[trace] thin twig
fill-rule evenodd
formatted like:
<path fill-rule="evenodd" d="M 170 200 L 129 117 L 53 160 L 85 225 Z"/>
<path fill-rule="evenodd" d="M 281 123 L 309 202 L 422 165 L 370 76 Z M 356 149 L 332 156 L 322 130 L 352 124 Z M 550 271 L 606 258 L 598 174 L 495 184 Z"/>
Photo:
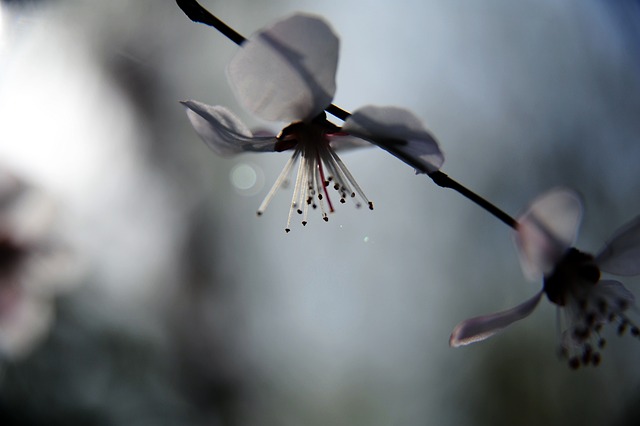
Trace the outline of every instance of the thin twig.
<path fill-rule="evenodd" d="M 222 21 L 213 15 L 203 7 L 196 1 L 191 0 L 175 0 L 181 9 L 192 21 L 205 24 L 213 27 L 239 46 L 246 41 L 246 38 L 237 32 Z"/>
<path fill-rule="evenodd" d="M 505 212 L 484 198 L 475 193 L 454 180 L 444 173 L 440 171 L 437 171 L 429 174 L 429 176 L 438 186 L 445 188 L 453 189 L 468 199 L 472 201 L 490 213 L 504 223 L 513 229 L 517 229 L 517 221 Z"/>

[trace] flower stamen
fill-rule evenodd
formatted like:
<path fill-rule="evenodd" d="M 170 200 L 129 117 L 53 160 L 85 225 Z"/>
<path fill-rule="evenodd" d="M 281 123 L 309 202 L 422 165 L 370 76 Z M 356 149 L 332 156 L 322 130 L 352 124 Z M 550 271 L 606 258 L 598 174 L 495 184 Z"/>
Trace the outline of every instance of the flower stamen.
<path fill-rule="evenodd" d="M 292 156 L 288 160 L 280 174 L 263 200 L 257 211 L 257 215 L 260 216 L 263 214 L 270 203 L 277 190 L 283 185 L 290 174 L 291 170 L 297 159 L 300 155 L 301 151 L 299 148 L 296 148 Z"/>
<path fill-rule="evenodd" d="M 367 197 L 353 176 L 344 164 L 335 151 L 331 149 L 327 146 L 327 149 L 322 151 L 321 155 L 324 154 L 323 161 L 332 168 L 331 172 L 335 177 L 335 181 L 334 188 L 340 192 L 342 199 L 347 199 L 347 194 L 351 194 L 351 198 L 355 198 L 356 194 L 367 204 L 370 210 L 373 210 L 373 204 Z M 358 201 L 355 207 L 359 207 Z M 350 188 L 354 187 L 355 191 Z"/>
<path fill-rule="evenodd" d="M 304 196 L 301 183 L 303 181 L 306 170 L 306 163 L 305 154 L 303 151 L 299 162 L 295 186 L 292 198 L 291 205 L 288 216 L 287 224 L 285 230 L 286 233 L 290 232 L 290 225 L 293 213 L 296 209 L 301 215 L 303 211 L 299 209 L 296 200 L 300 200 L 300 198 Z"/>
<path fill-rule="evenodd" d="M 325 178 L 322 162 L 322 160 L 320 156 L 320 152 L 317 153 L 318 170 L 319 172 L 321 185 L 318 185 L 319 191 L 321 191 L 325 194 L 329 208 L 329 211 L 333 213 L 334 211 L 329 195 L 326 189 L 328 185 L 328 181 Z M 326 214 L 323 214 L 323 220 L 328 221 Z M 318 195 L 320 202 L 322 202 L 322 194 Z"/>
<path fill-rule="evenodd" d="M 323 123 L 313 123 L 296 122 L 283 129 L 278 139 L 284 143 L 281 147 L 296 147 L 293 154 L 258 210 L 258 216 L 264 212 L 278 188 L 282 186 L 291 172 L 295 162 L 299 161 L 293 194 L 291 201 L 285 232 L 289 233 L 294 211 L 302 217 L 302 225 L 306 227 L 309 207 L 315 209 L 320 206 L 323 220 L 328 222 L 328 216 L 325 207 L 325 199 L 330 213 L 334 213 L 334 207 L 328 189 L 330 185 L 339 193 L 341 203 L 345 204 L 348 197 L 354 199 L 356 207 L 360 207 L 361 203 L 356 196 L 365 201 L 371 210 L 374 204 L 368 199 L 351 174 L 330 145 Z M 325 168 L 330 175 L 326 176 Z"/>
<path fill-rule="evenodd" d="M 588 289 L 584 299 L 575 296 L 568 298 L 571 302 L 558 310 L 566 314 L 567 327 L 562 342 L 560 353 L 563 358 L 567 359 L 570 367 L 574 369 L 589 365 L 598 366 L 601 360 L 600 351 L 605 348 L 607 342 L 605 338 L 600 335 L 603 325 L 612 324 L 617 335 L 622 336 L 629 332 L 633 337 L 640 338 L 640 328 L 623 312 L 630 307 L 629 302 L 619 297 L 608 295 L 591 293 L 603 291 L 600 286 L 604 285 L 598 282 L 593 288 L 591 283 L 585 283 Z"/>

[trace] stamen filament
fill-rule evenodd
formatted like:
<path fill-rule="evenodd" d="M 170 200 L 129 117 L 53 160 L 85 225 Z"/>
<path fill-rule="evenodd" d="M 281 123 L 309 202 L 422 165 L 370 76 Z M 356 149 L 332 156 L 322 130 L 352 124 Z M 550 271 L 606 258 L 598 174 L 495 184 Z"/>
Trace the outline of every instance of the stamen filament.
<path fill-rule="evenodd" d="M 353 186 L 355 190 L 358 194 L 367 204 L 372 211 L 373 208 L 373 204 L 366 196 L 364 192 L 358 184 L 353 176 L 344 164 L 335 151 L 328 149 L 329 153 L 339 167 L 341 172 L 346 176 L 348 182 Z"/>
<path fill-rule="evenodd" d="M 324 182 L 324 174 L 322 170 L 322 164 L 318 155 L 317 158 L 316 171 L 313 175 L 314 182 L 314 186 L 316 189 L 318 201 L 321 211 L 323 220 L 328 221 L 328 217 L 324 205 L 322 193 L 327 191 L 325 191 Z"/>
<path fill-rule="evenodd" d="M 319 186 L 324 193 L 329 207 L 329 210 L 332 214 L 334 211 L 334 209 L 329 196 L 325 182 L 326 182 L 323 167 L 323 162 L 319 151 L 318 154 L 318 169 L 320 176 L 320 184 Z M 319 198 L 320 202 L 322 202 L 322 198 Z"/>
<path fill-rule="evenodd" d="M 293 194 L 286 227 L 284 232 L 290 232 L 290 225 L 292 217 L 294 211 L 297 207 L 296 200 L 300 198 L 301 184 L 304 172 L 305 167 L 305 160 L 304 155 L 302 155 L 299 162 L 297 176 Z"/>
<path fill-rule="evenodd" d="M 282 186 L 283 183 L 290 173 L 292 168 L 301 152 L 297 147 L 293 154 L 289 159 L 275 182 L 257 210 L 258 216 L 262 215 L 270 203 L 278 188 Z"/>

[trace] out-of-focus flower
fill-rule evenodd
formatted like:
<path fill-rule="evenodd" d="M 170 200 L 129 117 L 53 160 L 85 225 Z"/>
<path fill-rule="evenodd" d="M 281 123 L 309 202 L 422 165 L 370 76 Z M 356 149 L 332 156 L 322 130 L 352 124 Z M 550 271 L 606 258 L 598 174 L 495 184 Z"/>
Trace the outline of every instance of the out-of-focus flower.
<path fill-rule="evenodd" d="M 258 210 L 258 216 L 264 212 L 276 191 L 288 178 L 295 164 L 299 162 L 291 206 L 286 228 L 288 233 L 294 211 L 302 216 L 302 224 L 306 226 L 308 207 L 320 208 L 324 221 L 328 220 L 327 212 L 334 212 L 334 205 L 329 195 L 330 186 L 338 192 L 340 202 L 345 203 L 347 198 L 354 198 L 357 206 L 364 204 L 373 210 L 373 204 L 366 196 L 337 154 L 337 150 L 367 145 L 361 138 L 377 145 L 410 164 L 422 173 L 436 172 L 445 160 L 436 141 L 414 114 L 404 109 L 393 107 L 366 106 L 355 111 L 340 128 L 328 121 L 323 111 L 331 104 L 336 89 L 335 76 L 337 68 L 339 41 L 330 26 L 321 18 L 303 14 L 296 14 L 254 34 L 245 42 L 228 66 L 228 80 L 239 102 L 250 112 L 263 120 L 290 122 L 277 136 L 254 134 L 229 110 L 221 106 L 211 106 L 192 100 L 182 102 L 193 126 L 205 143 L 219 155 L 228 156 L 245 152 L 278 152 L 292 150 L 293 154 Z"/>
<path fill-rule="evenodd" d="M 634 297 L 619 281 L 601 278 L 601 271 L 620 276 L 631 276 L 640 274 L 640 215 L 619 229 L 596 257 L 571 247 L 575 240 L 582 213 L 582 205 L 579 197 L 571 190 L 559 188 L 549 191 L 536 199 L 519 219 L 515 237 L 524 273 L 530 279 L 543 279 L 543 289 L 530 299 L 510 310 L 466 320 L 456 326 L 450 338 L 450 345 L 455 347 L 465 345 L 486 339 L 514 322 L 524 318 L 533 312 L 543 294 L 553 303 L 558 305 L 560 322 L 562 328 L 561 355 L 568 360 L 571 367 L 576 368 L 582 365 L 598 365 L 600 361 L 600 351 L 606 343 L 600 332 L 603 326 L 610 323 L 617 324 L 618 334 L 622 335 L 628 328 L 635 337 L 640 336 L 640 329 L 629 320 L 625 312 L 634 305 Z"/>
<path fill-rule="evenodd" d="M 51 227 L 54 211 L 52 199 L 41 191 L 25 184 L 8 173 L 0 172 L 0 358 L 8 357 L 13 358 L 26 354 L 39 342 L 49 328 L 53 315 L 53 298 L 67 283 L 62 277 L 70 271 L 67 256 L 59 256 L 61 250 L 56 250 L 51 233 Z"/>

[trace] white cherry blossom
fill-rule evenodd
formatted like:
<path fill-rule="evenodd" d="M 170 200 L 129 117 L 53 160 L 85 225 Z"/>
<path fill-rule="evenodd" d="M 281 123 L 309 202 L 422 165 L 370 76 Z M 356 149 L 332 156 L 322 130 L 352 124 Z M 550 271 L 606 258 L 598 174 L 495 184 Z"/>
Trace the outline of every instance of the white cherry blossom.
<path fill-rule="evenodd" d="M 198 134 L 213 151 L 222 156 L 230 156 L 244 152 L 274 152 L 291 151 L 292 155 L 258 210 L 258 216 L 264 212 L 277 190 L 286 182 L 297 162 L 297 173 L 286 229 L 289 233 L 292 218 L 296 213 L 302 216 L 302 224 L 306 226 L 309 207 L 319 209 L 325 222 L 335 206 L 329 192 L 337 191 L 339 202 L 344 203 L 351 197 L 357 206 L 365 205 L 373 210 L 373 205 L 336 153 L 342 149 L 375 144 L 409 164 L 421 173 L 433 173 L 442 166 L 444 159 L 436 141 L 416 116 L 409 111 L 395 107 L 366 106 L 357 110 L 347 118 L 341 128 L 327 121 L 324 110 L 330 106 L 336 89 L 335 76 L 337 68 L 339 41 L 330 26 L 321 18 L 305 14 L 295 14 L 255 34 L 245 42 L 231 61 L 227 70 L 228 80 L 240 104 L 251 113 L 264 120 L 290 123 L 277 135 L 254 134 L 229 110 L 221 106 L 212 106 L 193 100 L 183 101 L 189 119 Z"/>
<path fill-rule="evenodd" d="M 561 355 L 567 359 L 572 369 L 584 365 L 597 365 L 600 361 L 600 351 L 607 341 L 599 334 L 605 324 L 616 324 L 618 334 L 624 334 L 628 328 L 633 336 L 640 336 L 640 329 L 627 317 L 627 311 L 634 306 L 634 297 L 619 281 L 601 278 L 601 271 L 620 276 L 640 275 L 640 215 L 618 230 L 596 257 L 572 247 L 575 240 L 582 213 L 582 204 L 577 194 L 568 189 L 556 188 L 537 198 L 519 218 L 515 238 L 523 269 L 528 278 L 543 279 L 543 288 L 530 299 L 510 310 L 466 320 L 456 326 L 450 338 L 450 345 L 454 347 L 470 344 L 490 337 L 509 325 L 530 315 L 545 293 L 549 301 L 558 306 L 561 331 Z"/>

